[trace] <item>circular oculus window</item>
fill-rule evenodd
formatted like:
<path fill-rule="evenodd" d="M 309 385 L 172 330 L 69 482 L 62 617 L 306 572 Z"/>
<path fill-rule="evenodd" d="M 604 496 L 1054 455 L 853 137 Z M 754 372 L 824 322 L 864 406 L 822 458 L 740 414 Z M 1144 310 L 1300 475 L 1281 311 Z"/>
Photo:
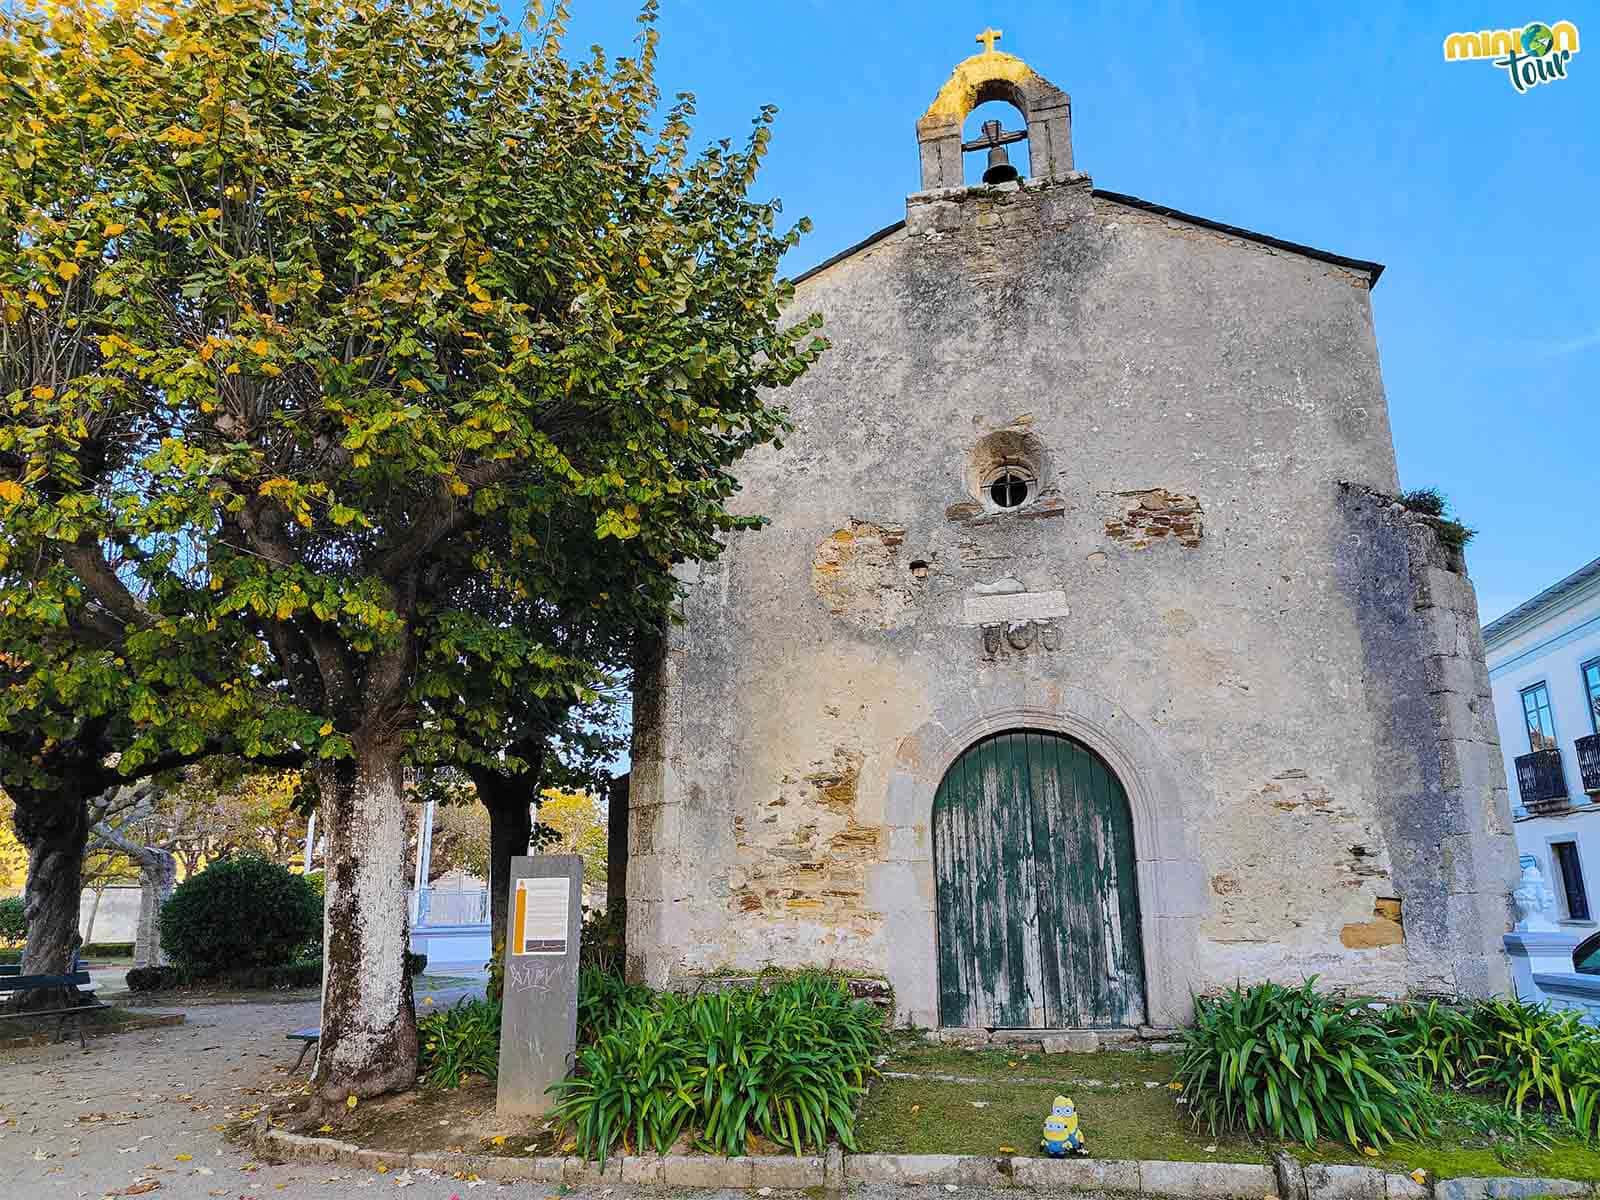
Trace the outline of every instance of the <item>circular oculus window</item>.
<path fill-rule="evenodd" d="M 984 495 L 987 505 L 998 510 L 1011 510 L 1023 506 L 1032 498 L 1035 486 L 1032 474 L 1025 468 L 1016 464 L 1007 464 L 994 471 L 984 488 Z"/>

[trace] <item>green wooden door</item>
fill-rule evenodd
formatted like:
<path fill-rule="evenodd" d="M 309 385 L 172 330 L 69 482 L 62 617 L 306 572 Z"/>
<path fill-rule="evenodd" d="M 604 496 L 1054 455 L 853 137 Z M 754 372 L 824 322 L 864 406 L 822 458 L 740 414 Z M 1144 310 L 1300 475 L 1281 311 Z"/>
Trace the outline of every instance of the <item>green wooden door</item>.
<path fill-rule="evenodd" d="M 970 747 L 950 769 L 937 791 L 933 814 L 941 1025 L 949 1027 L 1020 1028 L 1132 1027 L 1145 1022 L 1144 972 L 1131 819 L 1126 796 L 1117 778 L 1095 754 L 1069 738 L 1047 733 L 1015 731 L 992 736 Z"/>

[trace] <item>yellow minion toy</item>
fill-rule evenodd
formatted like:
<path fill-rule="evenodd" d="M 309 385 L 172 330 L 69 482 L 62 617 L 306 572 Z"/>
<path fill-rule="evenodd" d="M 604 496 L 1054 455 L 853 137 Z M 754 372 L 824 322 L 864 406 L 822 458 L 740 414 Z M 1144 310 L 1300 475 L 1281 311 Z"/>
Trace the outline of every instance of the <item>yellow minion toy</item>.
<path fill-rule="evenodd" d="M 1064 1157 L 1071 1153 L 1085 1156 L 1089 1153 L 1079 1128 L 1079 1120 L 1073 1101 L 1069 1098 L 1057 1096 L 1053 1102 L 1051 1115 L 1045 1121 L 1041 1146 L 1042 1152 L 1051 1157 Z"/>

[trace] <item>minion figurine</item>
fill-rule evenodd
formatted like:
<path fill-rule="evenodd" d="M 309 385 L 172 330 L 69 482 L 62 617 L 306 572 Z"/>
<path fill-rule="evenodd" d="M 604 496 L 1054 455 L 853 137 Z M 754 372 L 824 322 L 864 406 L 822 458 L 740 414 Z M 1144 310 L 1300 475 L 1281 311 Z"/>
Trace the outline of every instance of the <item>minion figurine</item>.
<path fill-rule="evenodd" d="M 1041 1145 L 1042 1151 L 1048 1156 L 1058 1158 L 1065 1157 L 1070 1153 L 1087 1156 L 1088 1150 L 1079 1128 L 1079 1120 L 1073 1101 L 1069 1098 L 1057 1096 L 1053 1102 L 1051 1115 L 1045 1120 Z"/>

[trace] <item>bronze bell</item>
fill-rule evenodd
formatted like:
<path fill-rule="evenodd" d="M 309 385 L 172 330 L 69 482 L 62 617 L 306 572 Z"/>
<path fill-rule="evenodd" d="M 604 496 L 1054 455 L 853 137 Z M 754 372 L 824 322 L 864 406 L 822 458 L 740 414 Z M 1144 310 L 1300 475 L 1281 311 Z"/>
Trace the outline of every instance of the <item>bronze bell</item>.
<path fill-rule="evenodd" d="M 1019 177 L 1019 172 L 1010 161 L 1007 149 L 1002 145 L 995 145 L 988 150 L 988 164 L 981 181 L 987 185 L 1016 181 Z"/>

